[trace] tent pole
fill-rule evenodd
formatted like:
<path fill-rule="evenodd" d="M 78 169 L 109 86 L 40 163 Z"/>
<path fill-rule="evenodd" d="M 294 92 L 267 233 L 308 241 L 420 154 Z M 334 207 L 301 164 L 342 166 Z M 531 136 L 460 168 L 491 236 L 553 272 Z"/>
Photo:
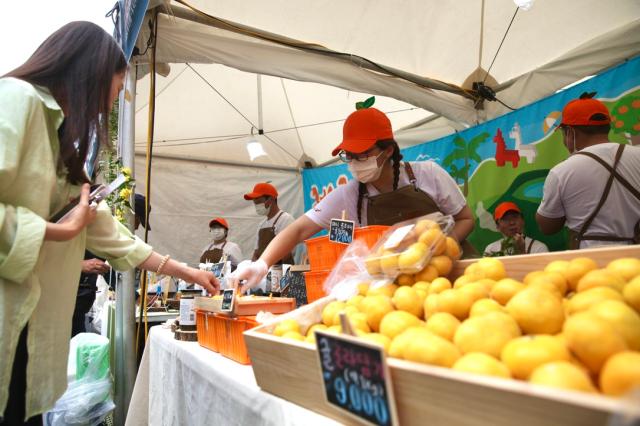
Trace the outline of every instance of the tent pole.
<path fill-rule="evenodd" d="M 262 99 L 262 93 L 261 74 L 257 74 L 257 90 L 258 112 L 258 130 L 259 134 L 262 134 L 264 130 L 263 123 Z"/>
<path fill-rule="evenodd" d="M 122 273 L 117 273 L 122 277 L 116 281 L 116 298 L 115 373 L 115 401 L 114 424 L 124 424 L 136 376 L 135 341 L 135 273 L 133 269 Z M 120 96 L 119 105 L 118 153 L 124 167 L 129 167 L 133 172 L 135 165 L 134 148 L 135 134 L 135 102 L 136 80 L 136 67 L 132 66 L 126 74 L 125 87 Z M 132 212 L 126 212 L 129 230 L 133 230 L 134 219 Z"/>

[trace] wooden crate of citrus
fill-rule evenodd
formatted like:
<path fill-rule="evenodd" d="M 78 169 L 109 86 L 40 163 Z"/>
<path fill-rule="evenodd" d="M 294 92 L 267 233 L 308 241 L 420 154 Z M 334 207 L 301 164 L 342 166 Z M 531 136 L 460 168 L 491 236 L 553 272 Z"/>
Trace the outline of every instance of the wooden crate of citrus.
<path fill-rule="evenodd" d="M 279 324 L 260 327 L 245 334 L 258 383 L 265 390 L 304 406 L 344 421 L 348 420 L 318 397 L 322 387 L 313 342 L 313 329 L 322 328 L 339 332 L 338 314 L 345 311 L 361 338 L 380 344 L 387 351 L 401 425 L 430 424 L 552 425 L 605 425 L 610 415 L 624 409 L 624 402 L 616 398 L 640 383 L 640 247 L 621 247 L 503 258 L 487 258 L 476 262 L 460 261 L 451 267 L 448 279 L 435 272 L 429 279 L 416 281 L 416 275 L 399 275 L 394 285 L 371 290 L 364 282 L 358 295 L 343 303 L 326 298 L 293 313 Z M 640 414 L 636 403 L 634 415 Z"/>

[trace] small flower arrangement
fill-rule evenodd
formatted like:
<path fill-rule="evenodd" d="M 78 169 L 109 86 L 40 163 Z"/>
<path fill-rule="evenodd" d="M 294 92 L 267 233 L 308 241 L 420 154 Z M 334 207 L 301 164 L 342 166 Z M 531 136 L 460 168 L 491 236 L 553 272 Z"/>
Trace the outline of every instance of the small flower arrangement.
<path fill-rule="evenodd" d="M 112 183 L 121 173 L 126 177 L 126 181 L 120 190 L 109 195 L 106 199 L 107 204 L 109 205 L 115 218 L 124 225 L 127 225 L 126 218 L 126 214 L 127 208 L 131 213 L 135 213 L 131 203 L 134 195 L 135 181 L 132 177 L 132 170 L 127 167 L 123 167 L 121 159 L 117 157 L 115 150 L 104 150 L 102 153 L 101 168 L 103 172 L 104 179 L 106 184 Z"/>

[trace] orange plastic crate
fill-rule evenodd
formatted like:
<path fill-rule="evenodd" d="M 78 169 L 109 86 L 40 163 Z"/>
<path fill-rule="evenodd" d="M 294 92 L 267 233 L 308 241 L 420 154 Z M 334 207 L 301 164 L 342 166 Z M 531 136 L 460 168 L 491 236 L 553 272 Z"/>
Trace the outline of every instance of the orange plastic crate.
<path fill-rule="evenodd" d="M 331 269 L 342 255 L 348 246 L 348 245 L 330 241 L 328 236 L 317 237 L 305 241 L 307 249 L 310 265 L 313 270 L 322 270 Z M 356 228 L 354 232 L 354 240 L 361 240 L 365 242 L 369 248 L 373 247 L 382 235 L 389 227 L 380 225 L 371 226 Z"/>
<path fill-rule="evenodd" d="M 198 343 L 202 346 L 213 351 L 218 352 L 218 347 L 214 328 L 215 326 L 213 314 L 209 312 L 197 310 L 196 313 L 196 317 L 197 333 Z"/>
<path fill-rule="evenodd" d="M 250 361 L 243 335 L 244 331 L 248 330 L 258 325 L 254 317 L 231 317 L 221 314 L 214 314 L 213 318 L 216 325 L 214 328 L 219 352 L 224 356 L 242 364 L 250 364 Z"/>
<path fill-rule="evenodd" d="M 311 271 L 305 273 L 305 281 L 307 297 L 307 303 L 311 303 L 325 296 L 325 291 L 324 293 L 323 286 L 324 282 L 329 275 L 332 270 L 322 270 L 318 271 Z"/>

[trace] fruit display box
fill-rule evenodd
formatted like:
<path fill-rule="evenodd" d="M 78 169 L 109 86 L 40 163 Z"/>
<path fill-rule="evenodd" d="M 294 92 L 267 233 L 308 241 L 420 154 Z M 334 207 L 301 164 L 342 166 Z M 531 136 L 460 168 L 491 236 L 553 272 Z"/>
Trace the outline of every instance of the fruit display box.
<path fill-rule="evenodd" d="M 443 368 L 388 358 L 400 425 L 515 425 L 560 425 L 564 426 L 607 425 L 615 415 L 621 421 L 625 412 L 640 417 L 640 407 L 637 402 L 538 386 L 523 382 L 469 374 Z M 270 334 L 276 324 L 261 325 L 244 333 L 256 380 L 263 390 L 347 424 L 355 424 L 352 418 L 325 402 L 317 352 L 314 346 L 306 343 L 283 339 Z M 505 265 L 509 277 L 521 279 L 529 272 L 543 268 L 548 262 L 586 256 L 594 259 L 602 268 L 611 260 L 623 257 L 640 257 L 640 245 L 499 258 Z M 323 307 L 334 299 L 327 297 L 280 317 L 297 319 L 303 328 L 320 320 Z M 465 267 L 474 261 L 459 261 L 452 272 L 451 279 L 461 275 Z"/>
<path fill-rule="evenodd" d="M 245 296 L 237 298 L 233 308 L 233 315 L 250 316 L 255 315 L 261 311 L 270 312 L 274 314 L 282 314 L 291 311 L 297 306 L 294 298 L 280 298 L 278 297 L 272 298 L 265 296 Z M 208 297 L 196 297 L 194 304 L 194 308 L 203 311 L 215 313 L 222 313 L 221 308 L 222 299 L 220 297 L 216 298 Z"/>

